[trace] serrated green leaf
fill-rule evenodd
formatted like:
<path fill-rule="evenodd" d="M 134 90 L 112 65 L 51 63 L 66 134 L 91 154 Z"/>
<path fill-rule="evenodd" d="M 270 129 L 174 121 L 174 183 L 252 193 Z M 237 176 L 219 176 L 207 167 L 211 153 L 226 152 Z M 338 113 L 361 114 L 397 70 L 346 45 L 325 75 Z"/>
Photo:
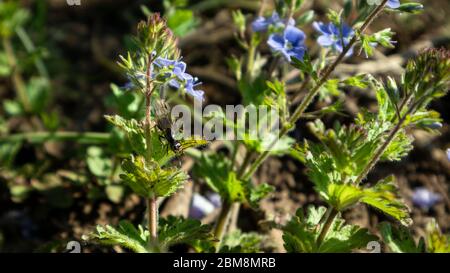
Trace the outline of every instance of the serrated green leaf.
<path fill-rule="evenodd" d="M 364 195 L 361 199 L 361 202 L 365 203 L 371 206 L 380 210 L 384 213 L 394 218 L 399 221 L 404 225 L 408 226 L 408 225 L 412 224 L 412 220 L 410 217 L 408 208 L 403 201 L 401 201 L 398 195 L 398 190 L 395 184 L 395 179 L 393 175 L 389 177 L 380 181 L 372 187 L 364 189 Z"/>
<path fill-rule="evenodd" d="M 133 251 L 137 253 L 148 253 L 147 244 L 149 233 L 140 226 L 138 231 L 131 223 L 127 221 L 121 221 L 117 227 L 113 227 L 109 225 L 104 226 L 98 225 L 95 231 L 84 237 L 85 240 L 91 240 L 95 241 L 100 244 L 109 245 L 113 246 L 118 245 L 124 247 Z"/>
<path fill-rule="evenodd" d="M 317 245 L 317 240 L 323 224 L 321 221 L 326 211 L 324 207 L 315 208 L 312 206 L 308 206 L 306 216 L 300 208 L 295 215 L 283 229 L 283 238 L 285 247 L 288 252 L 311 253 L 319 252 L 322 253 L 337 253 L 350 252 L 357 249 L 365 247 L 369 242 L 378 240 L 377 237 L 369 234 L 367 230 L 354 225 L 346 225 L 344 220 L 338 215 L 332 224 L 324 240 L 320 246 Z"/>
<path fill-rule="evenodd" d="M 425 253 L 425 245 L 423 239 L 420 240 L 419 244 L 416 244 L 412 235 L 406 226 L 401 226 L 395 227 L 390 224 L 385 222 L 380 224 L 380 230 L 383 240 L 392 252 L 399 253 Z"/>
<path fill-rule="evenodd" d="M 182 187 L 183 183 L 188 179 L 188 175 L 184 171 L 173 168 L 162 169 L 157 162 L 153 161 L 149 163 L 145 162 L 143 157 L 132 158 L 123 160 L 122 168 L 125 173 L 120 175 L 120 177 L 133 191 L 142 196 L 148 198 L 155 197 L 162 197 L 169 196 Z"/>
<path fill-rule="evenodd" d="M 159 237 L 160 247 L 167 250 L 170 246 L 178 244 L 187 244 L 192 245 L 198 240 L 212 240 L 212 236 L 210 232 L 211 227 L 207 225 L 202 225 L 200 221 L 193 219 L 186 219 L 179 217 L 169 216 L 169 217 L 161 219 L 159 225 Z"/>
<path fill-rule="evenodd" d="M 240 230 L 236 230 L 229 233 L 224 236 L 219 253 L 257 253 L 261 251 L 261 246 L 264 236 L 255 232 L 244 233 Z"/>

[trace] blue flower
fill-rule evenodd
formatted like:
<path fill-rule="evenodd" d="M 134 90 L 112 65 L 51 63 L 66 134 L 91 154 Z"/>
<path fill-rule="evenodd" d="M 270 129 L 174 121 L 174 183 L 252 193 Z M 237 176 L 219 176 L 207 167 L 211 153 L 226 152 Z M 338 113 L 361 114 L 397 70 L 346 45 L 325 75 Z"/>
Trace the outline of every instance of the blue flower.
<path fill-rule="evenodd" d="M 323 47 L 328 48 L 332 48 L 333 50 L 341 53 L 346 45 L 347 46 L 354 35 L 354 31 L 351 27 L 344 23 L 340 27 L 335 25 L 332 23 L 325 24 L 321 22 L 314 22 L 313 26 L 321 35 L 317 40 L 319 44 Z M 353 49 L 352 47 L 346 55 L 349 56 L 353 54 Z"/>
<path fill-rule="evenodd" d="M 270 17 L 266 18 L 262 16 L 260 16 L 255 20 L 253 21 L 252 26 L 253 31 L 258 32 L 264 32 L 268 30 L 271 25 L 277 28 L 283 28 L 285 27 L 285 23 L 280 17 L 279 15 L 275 10 Z M 295 19 L 294 21 L 291 17 L 288 22 L 288 25 L 294 25 L 295 23 Z"/>
<path fill-rule="evenodd" d="M 387 2 L 386 6 L 390 8 L 395 9 L 399 7 L 401 6 L 399 5 L 401 5 L 399 0 L 391 0 L 387 1 Z"/>
<path fill-rule="evenodd" d="M 283 34 L 274 34 L 270 35 L 267 43 L 274 52 L 280 53 L 284 56 L 287 61 L 291 62 L 291 57 L 295 57 L 297 59 L 302 60 L 305 52 L 306 51 L 306 47 L 304 43 L 306 37 L 303 31 L 293 26 L 287 26 Z"/>
<path fill-rule="evenodd" d="M 420 187 L 420 188 L 415 189 L 412 199 L 413 204 L 423 209 L 424 209 L 428 210 L 438 202 L 441 200 L 441 196 L 438 194 L 432 192 L 425 188 Z"/>
<path fill-rule="evenodd" d="M 196 78 L 186 72 L 186 63 L 181 61 L 166 59 L 159 56 L 154 62 L 155 65 L 160 68 L 169 68 L 170 70 L 165 76 L 168 78 L 172 78 L 167 82 L 172 88 L 180 89 L 184 88 L 187 93 L 196 99 L 203 101 L 204 99 L 204 91 L 200 90 L 194 90 L 195 87 L 200 84 Z"/>
<path fill-rule="evenodd" d="M 446 152 L 448 161 L 450 161 L 450 147 L 449 150 L 448 148 Z"/>
<path fill-rule="evenodd" d="M 197 193 L 194 193 L 192 199 L 190 208 L 189 213 L 189 217 L 192 218 L 197 219 L 201 219 L 207 215 L 213 212 L 216 208 L 220 207 L 220 204 L 218 205 L 208 196 L 205 197 Z"/>

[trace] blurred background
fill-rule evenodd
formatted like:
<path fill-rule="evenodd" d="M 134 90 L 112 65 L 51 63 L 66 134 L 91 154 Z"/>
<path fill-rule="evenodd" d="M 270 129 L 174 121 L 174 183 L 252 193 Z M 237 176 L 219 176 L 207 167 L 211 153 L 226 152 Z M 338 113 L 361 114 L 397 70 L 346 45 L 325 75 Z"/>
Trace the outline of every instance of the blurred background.
<path fill-rule="evenodd" d="M 78 241 L 98 224 L 115 224 L 121 219 L 127 219 L 140 224 L 145 210 L 144 202 L 118 181 L 118 161 L 115 155 L 127 153 L 122 136 L 108 125 L 102 115 L 120 113 L 124 116 L 135 117 L 140 115 L 138 103 L 129 104 L 132 95 L 122 93 L 116 88 L 127 82 L 116 63 L 119 55 L 133 49 L 131 38 L 138 22 L 152 12 L 161 12 L 178 38 L 184 61 L 188 64 L 189 72 L 201 79 L 206 95 L 205 104 L 238 104 L 241 100 L 233 75 L 227 68 L 226 57 L 242 54 L 242 50 L 236 42 L 231 12 L 240 8 L 251 23 L 260 5 L 259 0 L 197 0 L 132 1 L 126 0 L 32 0 L 26 1 L 0 1 L 0 34 L 2 41 L 0 48 L 0 252 L 63 252 L 68 241 Z M 423 235 L 425 225 L 430 217 L 434 217 L 444 232 L 450 229 L 449 201 L 450 159 L 445 151 L 450 148 L 449 113 L 450 101 L 447 97 L 433 104 L 432 108 L 440 113 L 445 121 L 438 136 L 415 130 L 415 149 L 408 157 L 397 163 L 380 165 L 368 176 L 371 182 L 392 173 L 397 177 L 402 195 L 412 210 L 413 228 L 416 236 Z M 370 27 L 374 30 L 390 27 L 396 34 L 396 49 L 378 51 L 373 58 L 353 57 L 337 68 L 336 75 L 371 73 L 377 77 L 390 75 L 398 78 L 406 61 L 425 47 L 442 47 L 450 49 L 450 1 L 422 0 L 426 10 L 421 15 L 384 14 Z M 238 225 L 244 231 L 267 232 L 258 224 L 267 214 L 288 218 L 299 207 L 311 204 L 322 204 L 305 175 L 304 167 L 288 156 L 280 158 L 270 158 L 258 171 L 255 178 L 273 185 L 277 188 L 273 196 L 263 201 L 261 212 L 243 208 Z M 173 212 L 183 215 L 201 218 L 206 224 L 218 214 L 212 201 L 211 209 L 199 214 L 192 210 L 192 200 L 209 194 L 204 184 L 193 175 L 193 183 L 188 184 L 183 191 L 163 203 L 161 209 L 163 216 Z M 329 127 L 337 119 L 348 123 L 361 107 L 372 107 L 376 105 L 373 93 L 359 90 L 345 90 L 345 116 L 327 116 L 324 120 Z M 378 213 L 364 206 L 358 206 L 344 215 L 347 220 L 375 231 L 377 224 L 386 219 Z M 314 8 L 316 20 L 322 20 L 328 8 L 340 9 L 341 1 L 305 1 L 305 8 Z M 303 28 L 308 37 L 308 47 L 317 52 L 312 27 Z M 292 136 L 299 140 L 310 135 L 301 123 Z M 280 251 L 280 234 L 274 231 L 267 233 L 274 241 L 273 251 Z M 91 245 L 82 245 L 84 252 L 112 251 L 107 248 Z M 184 158 L 183 165 L 188 171 L 192 166 L 192 159 Z M 323 100 L 312 107 L 322 108 L 327 102 Z M 297 83 L 293 82 L 289 89 L 294 90 Z M 268 49 L 263 46 L 260 51 L 268 53 Z M 124 250 L 115 248 L 118 253 Z"/>

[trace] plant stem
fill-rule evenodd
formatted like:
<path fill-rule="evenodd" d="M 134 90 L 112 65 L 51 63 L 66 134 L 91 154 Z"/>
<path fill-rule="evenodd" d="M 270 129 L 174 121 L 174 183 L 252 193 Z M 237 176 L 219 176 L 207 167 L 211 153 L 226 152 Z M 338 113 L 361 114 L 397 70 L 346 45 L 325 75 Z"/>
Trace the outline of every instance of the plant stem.
<path fill-rule="evenodd" d="M 399 120 L 397 124 L 390 132 L 388 136 L 382 145 L 377 149 L 375 153 L 370 160 L 361 173 L 359 174 L 354 183 L 357 185 L 361 183 L 363 179 L 365 179 L 374 166 L 377 164 L 383 154 L 386 150 L 389 145 L 396 136 L 400 129 L 401 129 L 404 122 L 406 118 L 413 109 L 414 108 L 410 108 L 408 112 Z"/>
<path fill-rule="evenodd" d="M 17 36 L 19 37 L 23 44 L 29 54 L 32 54 L 36 49 L 32 41 L 27 33 L 23 28 L 24 27 L 17 27 L 16 32 Z M 35 60 L 35 65 L 38 71 L 41 76 L 48 80 L 49 79 L 49 75 L 44 63 L 40 57 L 38 56 Z"/>
<path fill-rule="evenodd" d="M 16 57 L 12 46 L 11 41 L 8 37 L 3 37 L 3 43 L 4 49 L 7 57 L 8 63 L 12 70 L 12 79 L 17 96 L 23 107 L 25 112 L 28 113 L 31 111 L 31 104 L 28 97 L 25 84 L 21 75 L 19 71 Z"/>
<path fill-rule="evenodd" d="M 255 53 L 256 47 L 254 43 L 253 42 L 253 35 L 255 34 L 252 34 L 252 35 L 249 47 L 247 65 L 247 77 L 248 79 L 252 79 L 253 69 L 254 65 Z"/>
<path fill-rule="evenodd" d="M 157 232 L 158 222 L 158 212 L 157 197 L 153 197 L 148 199 L 147 198 L 148 205 L 147 203 L 148 209 L 148 227 L 150 234 L 150 239 L 149 243 L 150 249 L 157 249 L 158 245 L 158 236 Z"/>
<path fill-rule="evenodd" d="M 308 107 L 319 92 L 321 87 L 325 84 L 331 74 L 337 66 L 344 58 L 348 52 L 354 45 L 357 41 L 357 36 L 355 35 L 337 58 L 331 65 L 326 68 L 323 74 L 314 88 L 310 90 L 302 102 L 296 109 L 293 114 L 289 119 L 286 125 L 284 125 L 280 131 L 278 139 L 282 137 L 288 133 L 291 128 L 291 125 L 294 125 L 301 117 L 304 113 L 307 107 Z M 248 172 L 243 176 L 242 180 L 247 180 L 258 168 L 265 160 L 270 154 L 270 151 L 278 141 L 276 138 L 269 146 L 267 150 L 258 156 L 258 157 L 251 166 Z M 371 23 L 383 10 L 387 0 L 383 0 L 383 2 L 373 10 L 359 30 L 360 33 L 363 33 Z"/>
<path fill-rule="evenodd" d="M 225 200 L 224 200 L 216 225 L 214 229 L 214 235 L 217 240 L 218 240 L 215 244 L 215 248 L 217 253 L 218 252 L 220 247 L 220 244 L 222 240 L 228 221 L 229 216 L 229 212 L 232 205 L 233 204 L 229 202 Z"/>
<path fill-rule="evenodd" d="M 33 132 L 21 133 L 4 136 L 0 136 L 0 143 L 12 142 L 16 142 L 27 141 L 31 143 L 42 143 L 48 141 L 77 141 L 81 143 L 98 144 L 107 143 L 111 137 L 110 133 L 92 132 L 77 132 L 64 131 L 60 132 Z"/>
<path fill-rule="evenodd" d="M 319 248 L 326 236 L 331 226 L 334 221 L 335 217 L 337 216 L 339 212 L 334 208 L 330 206 L 325 214 L 328 215 L 319 235 L 316 242 L 317 247 Z"/>
<path fill-rule="evenodd" d="M 146 84 L 145 101 L 146 105 L 145 118 L 145 137 L 147 149 L 146 150 L 147 153 L 146 160 L 149 164 L 152 160 L 152 146 L 151 123 L 151 98 L 153 91 L 153 87 L 151 79 L 152 67 L 152 63 L 153 61 L 151 53 L 150 55 L 149 53 L 146 74 Z M 158 217 L 157 196 L 153 196 L 147 199 L 148 215 L 148 227 L 150 234 L 149 246 L 156 251 L 158 251 L 158 233 L 157 229 L 158 225 Z"/>

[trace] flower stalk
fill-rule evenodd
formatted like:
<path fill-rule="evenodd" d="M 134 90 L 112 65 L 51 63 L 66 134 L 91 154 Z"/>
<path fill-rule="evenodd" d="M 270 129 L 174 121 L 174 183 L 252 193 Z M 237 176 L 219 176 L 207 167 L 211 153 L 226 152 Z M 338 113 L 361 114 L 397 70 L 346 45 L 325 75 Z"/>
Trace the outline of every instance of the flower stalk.
<path fill-rule="evenodd" d="M 357 37 L 356 34 L 344 48 L 335 61 L 329 66 L 325 70 L 323 74 L 314 88 L 310 90 L 302 102 L 296 109 L 293 114 L 289 119 L 286 125 L 283 126 L 279 134 L 279 138 L 280 138 L 287 134 L 290 130 L 292 125 L 294 125 L 302 116 L 307 108 L 319 92 L 321 87 L 325 84 L 331 74 L 342 60 L 357 41 Z M 274 140 L 266 151 L 258 156 L 258 157 L 250 167 L 249 171 L 242 177 L 243 181 L 249 179 L 259 167 L 267 158 L 270 154 L 270 149 L 274 147 L 278 140 Z M 368 27 L 373 21 L 383 10 L 388 0 L 383 0 L 383 2 L 378 6 L 372 12 L 367 18 L 359 30 L 359 34 L 365 32 Z"/>

